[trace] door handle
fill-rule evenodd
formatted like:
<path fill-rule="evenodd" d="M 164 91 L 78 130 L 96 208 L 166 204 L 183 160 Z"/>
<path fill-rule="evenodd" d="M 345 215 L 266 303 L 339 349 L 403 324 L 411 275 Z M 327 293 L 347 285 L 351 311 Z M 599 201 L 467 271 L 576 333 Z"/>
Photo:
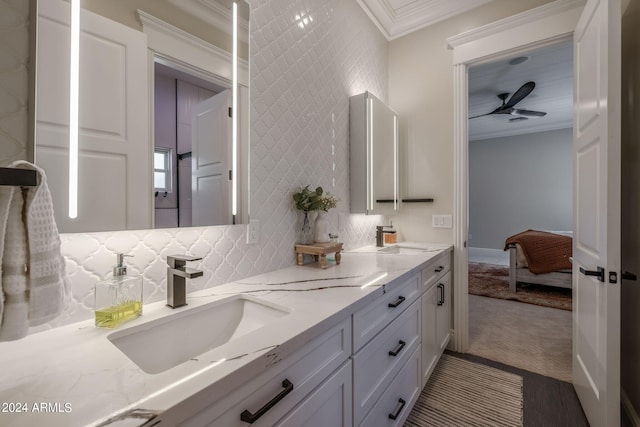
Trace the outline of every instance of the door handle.
<path fill-rule="evenodd" d="M 623 272 L 621 276 L 621 277 L 623 280 L 636 281 L 637 279 L 637 278 L 636 274 L 628 272 Z"/>
<path fill-rule="evenodd" d="M 596 270 L 586 270 L 582 267 L 579 268 L 580 273 L 587 276 L 593 276 L 597 277 L 600 282 L 604 282 L 605 280 L 605 269 L 602 267 L 598 266 Z"/>

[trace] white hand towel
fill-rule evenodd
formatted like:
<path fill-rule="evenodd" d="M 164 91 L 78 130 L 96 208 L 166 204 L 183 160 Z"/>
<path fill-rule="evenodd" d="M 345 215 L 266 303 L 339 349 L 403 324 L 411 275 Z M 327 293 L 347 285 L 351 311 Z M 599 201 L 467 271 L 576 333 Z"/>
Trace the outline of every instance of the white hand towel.
<path fill-rule="evenodd" d="M 28 326 L 36 326 L 52 320 L 64 311 L 70 299 L 70 285 L 65 269 L 65 261 L 60 251 L 60 239 L 54 217 L 53 206 L 44 171 L 38 167 L 25 161 L 17 161 L 10 166 L 36 170 L 39 176 L 37 186 L 24 188 L 12 187 L 12 195 L 5 225 L 4 240 L 3 269 L 8 253 L 20 253 L 20 247 L 25 248 L 26 275 L 23 266 L 22 274 L 26 279 L 26 288 L 19 296 L 14 296 L 8 290 L 5 272 L 3 272 L 2 288 L 6 298 L 0 328 L 0 340 L 17 339 L 26 335 Z M 5 266 L 12 269 L 9 273 L 21 268 L 13 265 L 19 262 L 17 258 Z M 23 243 L 19 243 L 19 236 L 13 236 L 13 229 L 23 231 Z M 20 226 L 16 225 L 15 214 L 18 210 L 17 205 L 20 211 Z M 11 291 L 20 291 L 20 283 L 12 286 Z M 25 304 L 28 316 L 23 318 Z"/>
<path fill-rule="evenodd" d="M 0 341 L 6 341 L 18 339 L 27 335 L 29 322 L 28 317 L 27 252 L 27 240 L 25 226 L 22 220 L 23 200 L 22 190 L 18 187 L 0 187 L 0 206 L 2 210 L 0 217 L 2 221 L 0 229 L 0 237 L 2 237 L 0 248 L 2 264 L 2 272 L 0 282 L 2 286 L 2 301 L 0 325 Z"/>

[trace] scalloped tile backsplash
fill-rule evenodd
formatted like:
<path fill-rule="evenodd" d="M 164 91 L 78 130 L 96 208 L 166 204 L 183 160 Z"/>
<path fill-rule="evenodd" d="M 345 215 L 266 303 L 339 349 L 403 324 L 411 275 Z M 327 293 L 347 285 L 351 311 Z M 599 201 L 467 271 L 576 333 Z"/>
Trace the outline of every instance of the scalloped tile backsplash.
<path fill-rule="evenodd" d="M 110 275 L 116 252 L 123 252 L 134 256 L 127 259 L 130 274 L 141 274 L 144 278 L 144 299 L 146 303 L 164 299 L 166 290 L 166 255 L 178 253 L 200 256 L 204 259 L 192 266 L 204 270 L 204 277 L 189 282 L 189 291 L 194 291 L 257 274 L 293 265 L 295 261 L 293 247 L 302 217 L 292 206 L 291 193 L 295 188 L 306 185 L 321 186 L 341 199 L 338 207 L 329 213 L 330 231 L 338 232 L 347 249 L 373 243 L 376 225 L 382 222 L 382 216 L 349 215 L 348 133 L 349 96 L 368 90 L 382 99 L 387 98 L 387 43 L 356 2 L 337 0 L 251 0 L 252 13 L 251 44 L 251 218 L 260 220 L 260 243 L 247 246 L 245 225 L 194 228 L 72 234 L 61 234 L 62 246 L 73 288 L 73 302 L 65 314 L 49 324 L 33 331 L 62 325 L 89 318 L 93 315 L 93 286 L 97 281 Z"/>

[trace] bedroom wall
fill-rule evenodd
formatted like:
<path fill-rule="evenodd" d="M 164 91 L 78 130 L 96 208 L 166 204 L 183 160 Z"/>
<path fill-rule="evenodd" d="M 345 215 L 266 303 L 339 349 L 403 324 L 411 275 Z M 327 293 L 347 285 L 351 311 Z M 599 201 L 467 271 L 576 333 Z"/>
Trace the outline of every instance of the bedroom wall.
<path fill-rule="evenodd" d="M 640 86 L 640 2 L 630 2 L 622 21 L 622 93 L 629 94 L 623 98 L 622 111 L 622 196 L 621 204 L 622 220 L 622 241 L 621 262 L 622 270 L 640 274 L 640 148 L 637 143 L 640 139 L 640 91 L 632 89 Z M 637 330 L 640 323 L 640 287 L 637 281 L 623 281 L 621 289 L 621 383 L 623 404 L 631 413 L 630 417 L 636 426 L 640 425 L 640 351 L 640 335 Z"/>
<path fill-rule="evenodd" d="M 551 0 L 495 0 L 487 4 L 392 41 L 389 45 L 389 104 L 399 115 L 401 150 L 401 185 L 403 197 L 434 197 L 434 203 L 404 204 L 400 213 L 392 221 L 398 226 L 400 239 L 444 243 L 453 243 L 453 229 L 431 227 L 431 214 L 453 214 L 453 51 L 447 47 L 447 38 L 545 4 Z"/>
<path fill-rule="evenodd" d="M 530 228 L 546 230 L 572 230 L 572 128 L 469 142 L 469 246 L 477 248 L 503 249 L 506 237 Z"/>

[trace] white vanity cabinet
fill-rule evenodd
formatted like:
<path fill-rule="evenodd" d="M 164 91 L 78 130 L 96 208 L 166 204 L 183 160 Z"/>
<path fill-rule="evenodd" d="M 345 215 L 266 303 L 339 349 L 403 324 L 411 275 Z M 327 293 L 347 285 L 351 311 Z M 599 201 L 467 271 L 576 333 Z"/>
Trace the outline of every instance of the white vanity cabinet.
<path fill-rule="evenodd" d="M 421 291 L 420 274 L 413 274 L 409 278 L 399 279 L 400 283 L 394 283 L 384 295 L 353 315 L 353 335 L 354 343 L 353 368 L 353 386 L 354 426 L 385 425 L 402 425 L 419 394 L 420 386 L 419 375 L 421 328 L 420 305 L 419 301 Z M 406 376 L 407 369 L 416 371 L 416 380 L 414 385 L 398 379 L 402 372 Z M 395 404 L 390 404 L 389 399 L 397 401 L 400 399 L 405 402 L 401 407 Z M 414 366 L 416 356 L 418 361 L 417 369 Z M 389 414 L 393 415 L 395 420 L 390 419 Z M 373 416 L 376 420 L 370 421 Z"/>
<path fill-rule="evenodd" d="M 421 387 L 425 386 L 434 368 L 449 342 L 451 334 L 451 251 L 446 251 L 429 263 L 422 271 L 422 284 L 421 309 L 422 355 L 422 378 Z"/>
<path fill-rule="evenodd" d="M 322 425 L 322 414 L 331 413 L 343 420 L 335 426 L 350 426 L 352 418 L 351 413 L 351 362 L 348 357 L 352 354 L 351 340 L 351 319 L 347 318 L 335 327 L 315 338 L 300 349 L 281 360 L 272 360 L 262 373 L 254 379 L 231 391 L 223 398 L 180 424 L 193 427 L 210 426 L 232 427 L 238 426 L 307 425 Z M 305 425 L 300 419 L 307 420 Z"/>

